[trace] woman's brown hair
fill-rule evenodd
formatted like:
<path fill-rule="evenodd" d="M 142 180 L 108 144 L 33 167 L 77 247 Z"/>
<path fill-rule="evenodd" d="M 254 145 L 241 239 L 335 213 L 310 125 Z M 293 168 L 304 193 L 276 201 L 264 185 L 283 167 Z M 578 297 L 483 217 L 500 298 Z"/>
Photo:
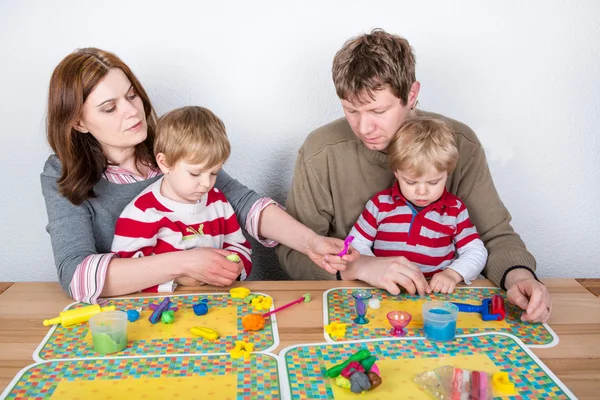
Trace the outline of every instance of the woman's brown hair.
<path fill-rule="evenodd" d="M 152 152 L 157 118 L 146 91 L 126 64 L 113 53 L 94 48 L 84 48 L 77 50 L 63 59 L 54 70 L 50 81 L 48 103 L 47 128 L 47 140 L 62 164 L 61 178 L 57 181 L 60 192 L 73 204 L 79 205 L 89 198 L 94 197 L 93 187 L 99 181 L 109 162 L 103 152 L 100 144 L 91 134 L 79 132 L 74 128 L 82 116 L 83 104 L 99 82 L 107 75 L 110 69 L 115 68 L 122 70 L 131 83 L 136 93 L 142 100 L 147 122 L 147 137 L 143 142 L 135 146 L 135 157 L 137 162 L 147 167 L 157 168 Z"/>

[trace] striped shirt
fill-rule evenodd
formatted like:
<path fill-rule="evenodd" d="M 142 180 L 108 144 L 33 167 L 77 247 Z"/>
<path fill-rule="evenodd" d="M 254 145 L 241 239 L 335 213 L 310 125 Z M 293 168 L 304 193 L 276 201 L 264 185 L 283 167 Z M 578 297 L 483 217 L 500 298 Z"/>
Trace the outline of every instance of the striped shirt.
<path fill-rule="evenodd" d="M 111 250 L 123 258 L 130 258 L 185 250 L 200 247 L 223 249 L 236 253 L 240 258 L 244 266 L 240 276 L 241 281 L 247 278 L 252 268 L 250 244 L 243 235 L 232 207 L 221 192 L 214 187 L 195 204 L 187 204 L 176 202 L 165 197 L 159 192 L 163 177 L 143 191 L 126 207 L 117 221 Z"/>
<path fill-rule="evenodd" d="M 418 266 L 425 275 L 429 276 L 450 266 L 462 275 L 466 283 L 476 278 L 483 269 L 487 258 L 487 252 L 474 226 L 469 219 L 468 212 L 463 202 L 457 197 L 445 190 L 440 198 L 420 211 L 416 210 L 413 205 L 404 198 L 396 181 L 393 187 L 377 193 L 368 203 L 349 234 L 355 237 L 352 244 L 361 254 L 382 257 L 403 256 Z M 464 259 L 459 262 L 456 258 L 456 253 Z"/>
<path fill-rule="evenodd" d="M 117 253 L 102 253 L 89 255 L 77 266 L 69 287 L 70 294 L 72 298 L 78 301 L 93 304 L 99 302 L 99 297 L 105 282 L 107 269 L 110 262 Z M 255 202 L 247 216 L 245 228 L 247 232 L 261 244 L 266 247 L 275 247 L 278 243 L 274 241 L 260 237 L 258 233 L 258 224 L 262 210 L 272 204 L 281 207 L 278 203 L 268 197 L 264 197 Z M 103 174 L 101 178 L 116 184 L 129 184 L 153 178 L 161 174 L 159 169 L 151 169 L 146 177 L 139 176 L 125 169 L 115 166 L 109 166 Z M 157 290 L 161 290 L 169 291 L 169 285 L 159 285 Z"/>

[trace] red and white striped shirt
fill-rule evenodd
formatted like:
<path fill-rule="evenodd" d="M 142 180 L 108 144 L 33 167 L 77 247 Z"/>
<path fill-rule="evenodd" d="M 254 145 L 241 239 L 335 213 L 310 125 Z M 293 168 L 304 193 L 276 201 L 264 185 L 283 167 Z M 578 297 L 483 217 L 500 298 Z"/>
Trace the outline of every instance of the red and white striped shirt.
<path fill-rule="evenodd" d="M 401 194 L 397 181 L 393 187 L 377 193 L 367 204 L 363 212 L 349 234 L 356 237 L 352 244 L 361 254 L 380 257 L 403 256 L 418 266 L 427 277 L 448 267 L 455 269 L 462 276 L 467 284 L 478 276 L 484 268 L 487 257 L 487 252 L 474 226 L 470 221 L 466 207 L 459 198 L 445 190 L 440 198 L 419 212 Z M 458 251 L 459 258 L 455 259 Z"/>
<path fill-rule="evenodd" d="M 195 204 L 186 204 L 173 201 L 159 193 L 163 177 L 142 191 L 125 209 L 117 221 L 111 251 L 116 253 L 121 257 L 127 258 L 152 255 L 201 247 L 224 249 L 238 254 L 244 266 L 239 279 L 245 280 L 251 270 L 251 246 L 243 235 L 232 206 L 218 189 L 213 188 Z"/>
<path fill-rule="evenodd" d="M 72 298 L 78 301 L 92 304 L 103 301 L 98 298 L 103 289 L 106 277 L 108 266 L 112 258 L 116 256 L 115 252 L 88 255 L 77 267 L 72 279 L 70 287 L 70 293 Z M 262 210 L 272 204 L 282 208 L 278 203 L 267 197 L 263 197 L 256 201 L 247 216 L 245 230 L 261 244 L 266 247 L 275 247 L 278 243 L 272 240 L 261 237 L 258 233 L 258 223 Z M 117 166 L 108 166 L 101 179 L 117 184 L 128 184 L 146 180 L 161 174 L 159 169 L 150 169 L 146 177 L 136 175 L 129 171 Z"/>

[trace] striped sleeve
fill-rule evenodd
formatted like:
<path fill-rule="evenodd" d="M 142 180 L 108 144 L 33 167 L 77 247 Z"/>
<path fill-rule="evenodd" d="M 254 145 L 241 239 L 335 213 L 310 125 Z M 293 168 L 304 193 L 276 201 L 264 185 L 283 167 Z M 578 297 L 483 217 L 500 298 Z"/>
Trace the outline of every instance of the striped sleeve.
<path fill-rule="evenodd" d="M 71 297 L 77 301 L 92 304 L 96 304 L 105 284 L 106 275 L 109 263 L 116 254 L 110 253 L 105 254 L 93 254 L 86 257 L 77 267 L 73 276 L 69 289 Z"/>
<path fill-rule="evenodd" d="M 456 231 L 453 240 L 457 249 L 457 250 L 475 240 L 480 238 L 475 226 L 472 223 L 469 217 L 468 211 L 464 204 L 465 203 L 460 202 L 459 212 L 456 218 Z"/>
<path fill-rule="evenodd" d="M 376 196 L 368 202 L 359 218 L 353 227 L 349 235 L 355 236 L 352 245 L 361 255 L 374 256 L 372 249 L 377 232 L 378 226 L 378 216 L 379 214 L 378 199 Z"/>
<path fill-rule="evenodd" d="M 262 211 L 269 205 L 274 204 L 279 207 L 285 209 L 274 200 L 267 197 L 263 197 L 256 201 L 251 208 L 246 219 L 245 230 L 262 245 L 266 247 L 275 247 L 279 243 L 273 240 L 261 237 L 258 232 L 260 217 Z"/>

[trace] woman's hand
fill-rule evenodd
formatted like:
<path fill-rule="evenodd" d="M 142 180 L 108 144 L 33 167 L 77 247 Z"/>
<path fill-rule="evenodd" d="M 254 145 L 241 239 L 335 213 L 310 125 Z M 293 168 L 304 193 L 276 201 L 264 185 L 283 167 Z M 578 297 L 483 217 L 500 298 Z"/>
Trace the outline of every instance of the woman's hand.
<path fill-rule="evenodd" d="M 344 249 L 344 240 L 316 235 L 309 240 L 306 255 L 316 264 L 330 273 L 334 274 L 338 271 L 344 271 L 348 263 L 357 259 L 361 255 L 353 247 L 349 246 L 347 252 L 344 256 L 340 257 L 337 255 Z"/>
<path fill-rule="evenodd" d="M 192 283 L 193 285 L 206 284 L 217 286 L 229 286 L 237 279 L 241 272 L 243 267 L 243 262 L 236 263 L 228 260 L 224 257 L 234 253 L 226 250 L 209 248 L 196 248 L 175 253 L 179 258 L 176 262 L 181 263 L 182 271 L 176 282 L 184 284 Z"/>

